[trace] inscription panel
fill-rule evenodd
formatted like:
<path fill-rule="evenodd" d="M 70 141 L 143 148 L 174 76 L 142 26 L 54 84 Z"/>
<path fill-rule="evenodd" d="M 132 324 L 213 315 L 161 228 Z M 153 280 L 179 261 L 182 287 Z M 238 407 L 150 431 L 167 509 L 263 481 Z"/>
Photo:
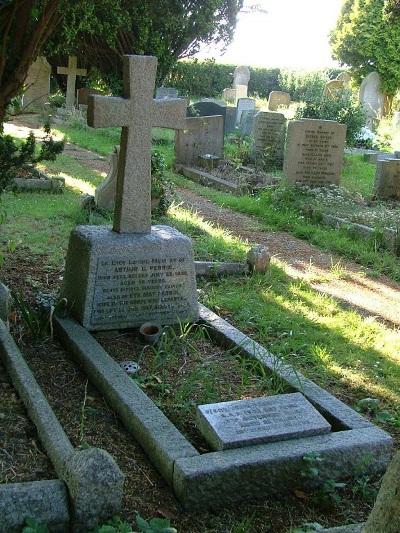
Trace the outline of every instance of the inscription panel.
<path fill-rule="evenodd" d="M 346 132 L 346 126 L 333 121 L 313 120 L 306 119 L 289 123 L 284 167 L 287 180 L 291 183 L 302 183 L 314 187 L 323 186 L 329 184 L 339 184 L 343 163 Z"/>
<path fill-rule="evenodd" d="M 98 258 L 95 278 L 91 321 L 94 326 L 116 322 L 134 321 L 140 323 L 150 319 L 163 321 L 176 319 L 177 315 L 182 316 L 189 313 L 190 308 L 187 297 L 188 268 L 190 264 L 189 257 L 172 257 L 162 258 L 158 257 L 135 258 L 131 256 L 104 256 Z"/>
<path fill-rule="evenodd" d="M 330 431 L 331 426 L 301 393 L 295 393 L 282 395 L 198 406 L 197 410 L 199 427 L 202 433 L 213 449 L 220 450 L 241 447 L 249 445 L 270 442 L 326 433 Z"/>

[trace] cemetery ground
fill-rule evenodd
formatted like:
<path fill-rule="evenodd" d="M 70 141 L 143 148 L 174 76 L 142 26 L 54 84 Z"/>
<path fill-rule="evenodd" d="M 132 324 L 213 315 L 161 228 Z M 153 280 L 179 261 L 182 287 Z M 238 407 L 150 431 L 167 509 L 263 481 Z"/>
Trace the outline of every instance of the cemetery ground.
<path fill-rule="evenodd" d="M 398 447 L 400 432 L 400 336 L 394 313 L 378 318 L 366 309 L 356 309 L 327 294 L 329 285 L 357 278 L 358 285 L 379 284 L 382 293 L 397 295 L 400 268 L 397 256 L 380 247 L 379 232 L 370 242 L 353 236 L 345 229 L 336 230 L 320 225 L 317 216 L 307 214 L 290 192 L 282 190 L 282 199 L 267 192 L 257 196 L 236 197 L 194 184 L 170 171 L 169 175 L 179 189 L 176 202 L 161 221 L 175 227 L 193 238 L 196 259 L 220 261 L 244 261 L 247 249 L 263 234 L 279 231 L 278 238 L 284 239 L 284 231 L 320 247 L 324 267 L 313 270 L 313 264 L 299 277 L 287 267 L 295 263 L 294 258 L 280 253 L 266 274 L 249 277 L 233 277 L 199 282 L 199 297 L 201 301 L 311 379 L 363 413 L 394 436 Z M 99 446 L 110 452 L 127 476 L 122 519 L 133 524 L 136 511 L 146 518 L 166 516 L 180 532 L 282 532 L 306 522 L 329 524 L 363 521 L 368 513 L 378 480 L 367 479 L 361 471 L 354 484 L 339 489 L 333 479 L 315 494 L 297 491 L 288 498 L 249 504 L 215 513 L 187 514 L 180 510 L 167 487 L 133 439 L 125 431 L 101 394 L 88 382 L 87 377 L 71 360 L 55 339 L 39 336 L 40 320 L 32 311 L 37 293 L 57 293 L 61 283 L 69 232 L 78 223 L 109 223 L 109 214 L 83 210 L 78 200 L 81 193 L 92 194 L 108 170 L 107 157 L 119 140 L 119 130 L 94 131 L 76 127 L 59 127 L 72 143 L 56 162 L 46 164 L 46 172 L 66 178 L 66 189 L 63 195 L 36 193 L 6 193 L 3 199 L 8 216 L 2 229 L 3 259 L 1 270 L 2 279 L 22 298 L 11 323 L 12 332 L 74 446 Z M 130 333 L 97 335 L 99 341 L 117 361 L 138 360 L 141 368 L 136 380 L 186 436 L 202 450 L 208 449 L 195 428 L 192 412 L 195 404 L 285 392 L 281 383 L 265 373 L 259 365 L 248 362 L 232 351 L 224 351 L 209 340 L 206 328 L 199 327 L 168 334 L 158 348 L 146 348 Z M 35 479 L 46 477 L 51 469 L 22 409 L 15 422 L 15 405 L 21 406 L 0 368 L 0 381 L 4 392 L 1 408 L 7 415 L 1 421 L 10 436 L 2 453 L 2 482 L 23 479 L 32 464 L 38 465 Z M 342 183 L 354 193 L 367 194 L 372 190 L 373 168 L 358 156 L 348 156 Z M 156 132 L 156 145 L 172 161 L 171 137 Z M 226 230 L 219 206 L 231 207 L 231 231 Z M 18 464 L 10 464 L 8 445 L 17 450 Z M 299 240 L 293 238 L 292 257 L 300 250 Z M 204 217 L 181 204 L 182 200 L 203 212 Z M 328 252 L 333 252 L 342 258 L 327 263 Z M 358 261 L 358 273 L 348 261 Z M 313 471 L 305 465 L 304 476 Z M 271 253 L 276 253 L 272 240 Z"/>

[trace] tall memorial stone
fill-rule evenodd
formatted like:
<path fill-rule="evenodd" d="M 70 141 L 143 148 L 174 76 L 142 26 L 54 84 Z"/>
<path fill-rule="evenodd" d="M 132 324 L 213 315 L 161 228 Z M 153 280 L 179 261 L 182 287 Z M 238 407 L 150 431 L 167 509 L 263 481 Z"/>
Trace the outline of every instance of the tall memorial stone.
<path fill-rule="evenodd" d="M 206 116 L 202 117 L 190 117 L 186 119 L 185 127 L 176 131 L 175 138 L 175 164 L 184 166 L 197 164 L 199 156 L 209 154 L 221 158 L 223 157 L 224 141 L 224 124 L 222 116 Z"/>
<path fill-rule="evenodd" d="M 169 226 L 151 226 L 151 127 L 176 128 L 185 128 L 186 101 L 182 99 L 153 100 L 157 61 L 156 57 L 142 56 L 123 56 L 124 97 L 89 96 L 88 123 L 91 127 L 122 127 L 113 228 L 106 226 L 79 226 L 71 233 L 67 255 L 63 293 L 75 317 L 89 330 L 100 330 L 132 328 L 149 321 L 168 324 L 197 319 L 198 311 L 193 253 L 190 239 Z"/>
<path fill-rule="evenodd" d="M 346 126 L 333 121 L 306 119 L 289 122 L 287 136 L 284 163 L 284 173 L 287 180 L 290 184 L 300 183 L 315 187 L 331 184 L 339 184 L 343 165 L 346 134 Z"/>
<path fill-rule="evenodd" d="M 281 165 L 283 161 L 286 126 L 286 118 L 282 113 L 274 112 L 266 112 L 260 111 L 255 116 L 252 134 L 252 157 L 256 159 L 263 156 Z"/>
<path fill-rule="evenodd" d="M 381 89 L 381 78 L 377 72 L 371 72 L 362 82 L 360 87 L 359 96 L 360 103 L 362 104 L 366 111 L 368 120 L 367 124 L 372 128 L 377 121 L 380 120 L 383 115 L 385 96 Z"/>
<path fill-rule="evenodd" d="M 74 107 L 75 101 L 76 76 L 87 76 L 87 69 L 77 69 L 77 56 L 70 56 L 68 62 L 68 67 L 57 67 L 57 73 L 63 75 L 67 76 L 66 108 L 68 111 L 72 111 Z"/>
<path fill-rule="evenodd" d="M 23 107 L 25 111 L 42 111 L 44 103 L 48 102 L 50 91 L 50 83 L 51 67 L 45 57 L 38 57 L 36 61 L 30 66 L 24 84 L 26 88 L 23 97 Z"/>
<path fill-rule="evenodd" d="M 233 87 L 235 87 L 239 85 L 245 86 L 247 87 L 250 80 L 250 71 L 249 67 L 245 66 L 239 66 L 235 68 L 234 74 Z"/>
<path fill-rule="evenodd" d="M 400 159 L 389 159 L 387 160 L 378 160 L 377 163 L 374 188 L 374 193 L 377 198 L 384 200 L 400 200 Z"/>
<path fill-rule="evenodd" d="M 288 108 L 290 104 L 291 100 L 289 93 L 281 91 L 271 91 L 269 95 L 268 104 L 268 111 L 277 111 L 281 107 Z"/>

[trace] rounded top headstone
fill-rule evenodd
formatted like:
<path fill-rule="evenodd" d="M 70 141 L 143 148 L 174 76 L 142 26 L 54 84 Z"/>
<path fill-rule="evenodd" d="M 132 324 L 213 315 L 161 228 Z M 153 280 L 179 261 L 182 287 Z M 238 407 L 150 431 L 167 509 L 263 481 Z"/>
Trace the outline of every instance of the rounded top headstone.
<path fill-rule="evenodd" d="M 331 80 L 329 81 L 325 84 L 324 93 L 323 93 L 325 97 L 335 99 L 338 95 L 344 88 L 344 82 L 340 80 L 336 79 L 335 80 Z"/>
<path fill-rule="evenodd" d="M 234 86 L 239 85 L 248 85 L 250 78 L 250 71 L 249 67 L 245 66 L 237 66 L 234 72 L 234 79 L 233 84 Z"/>
<path fill-rule="evenodd" d="M 343 71 L 338 75 L 336 79 L 344 83 L 345 86 L 349 85 L 351 80 L 351 76 L 349 72 Z"/>
<path fill-rule="evenodd" d="M 359 94 L 360 103 L 363 104 L 367 111 L 368 115 L 372 115 L 378 119 L 382 115 L 384 103 L 384 95 L 381 89 L 381 79 L 378 73 L 374 71 L 367 75 L 361 83 Z"/>

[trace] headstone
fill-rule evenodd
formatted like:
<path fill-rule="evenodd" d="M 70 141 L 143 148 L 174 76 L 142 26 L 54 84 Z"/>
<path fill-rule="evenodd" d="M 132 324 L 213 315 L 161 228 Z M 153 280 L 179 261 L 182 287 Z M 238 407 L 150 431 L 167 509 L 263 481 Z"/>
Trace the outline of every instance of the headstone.
<path fill-rule="evenodd" d="M 305 397 L 300 393 L 293 393 L 274 396 L 202 405 L 197 407 L 197 423 L 201 432 L 213 450 L 223 450 L 243 447 L 258 444 L 329 433 L 331 429 L 330 425 Z"/>
<path fill-rule="evenodd" d="M 177 98 L 178 96 L 178 91 L 176 88 L 170 87 L 165 87 L 163 86 L 156 89 L 156 99 L 160 99 Z"/>
<path fill-rule="evenodd" d="M 239 125 L 241 120 L 241 115 L 243 111 L 247 111 L 247 110 L 251 111 L 256 109 L 256 103 L 254 99 L 248 98 L 239 98 L 237 104 L 237 105 L 236 125 Z"/>
<path fill-rule="evenodd" d="M 286 118 L 282 113 L 274 112 L 264 112 L 260 111 L 255 116 L 252 134 L 252 156 L 256 159 L 260 156 L 265 156 L 272 161 L 282 164 L 284 152 L 284 148 L 286 127 Z"/>
<path fill-rule="evenodd" d="M 344 89 L 344 84 L 341 80 L 335 79 L 336 80 L 331 80 L 326 83 L 324 89 L 323 95 L 327 98 L 333 100 L 338 98 L 340 94 Z"/>
<path fill-rule="evenodd" d="M 152 126 L 173 129 L 185 127 L 186 99 L 153 100 L 157 63 L 157 58 L 148 56 L 123 56 L 124 97 L 89 96 L 88 123 L 91 127 L 122 127 L 113 230 L 107 226 L 79 226 L 71 233 L 66 262 L 63 295 L 67 300 L 75 317 L 89 330 L 111 330 L 138 327 L 147 321 L 163 325 L 198 319 L 195 272 L 191 240 L 174 229 L 167 226 L 151 226 L 151 162 Z"/>
<path fill-rule="evenodd" d="M 237 108 L 233 106 L 227 106 L 226 108 L 225 125 L 225 133 L 227 134 L 232 133 L 235 131 Z"/>
<path fill-rule="evenodd" d="M 66 108 L 68 111 L 72 111 L 74 107 L 75 100 L 75 96 L 76 76 L 87 76 L 87 69 L 77 69 L 77 56 L 70 56 L 68 62 L 68 67 L 57 67 L 57 73 L 63 75 L 67 75 L 67 81 L 66 104 Z"/>
<path fill-rule="evenodd" d="M 50 83 L 51 67 L 45 57 L 38 57 L 36 61 L 29 67 L 28 73 L 24 83 L 26 87 L 23 98 L 23 108 L 27 111 L 42 111 L 44 104 L 48 102 L 50 91 Z"/>
<path fill-rule="evenodd" d="M 271 91 L 269 95 L 268 104 L 268 111 L 277 111 L 281 107 L 288 108 L 291 101 L 290 94 L 286 92 L 280 91 Z"/>
<path fill-rule="evenodd" d="M 374 188 L 374 192 L 377 198 L 384 200 L 400 200 L 400 159 L 389 159 L 387 160 L 377 160 L 377 164 Z"/>
<path fill-rule="evenodd" d="M 250 79 L 250 71 L 249 67 L 245 66 L 237 66 L 234 72 L 233 88 L 239 85 L 242 85 L 247 87 Z"/>
<path fill-rule="evenodd" d="M 101 209 L 113 210 L 115 206 L 115 200 L 117 180 L 118 170 L 118 161 L 120 148 L 117 145 L 111 155 L 110 160 L 110 170 L 108 174 L 106 179 L 96 188 L 95 195 L 95 202 L 97 207 Z"/>
<path fill-rule="evenodd" d="M 187 116 L 190 117 L 216 116 L 219 115 L 223 117 L 223 121 L 225 122 L 226 112 L 226 105 L 220 105 L 222 104 L 212 100 L 202 100 L 194 103 L 187 108 Z"/>
<path fill-rule="evenodd" d="M 87 106 L 88 104 L 88 99 L 89 95 L 104 95 L 104 92 L 94 88 L 84 87 L 83 88 L 79 88 L 77 91 L 77 103 L 78 107 L 81 105 Z"/>
<path fill-rule="evenodd" d="M 348 72 L 344 71 L 338 75 L 336 79 L 342 82 L 343 83 L 345 88 L 349 87 L 352 78 L 351 76 Z"/>
<path fill-rule="evenodd" d="M 366 111 L 367 115 L 367 125 L 372 128 L 378 120 L 382 117 L 384 106 L 384 95 L 381 89 L 381 80 L 379 74 L 376 72 L 371 72 L 362 82 L 360 87 L 359 96 L 360 103 L 362 104 Z"/>
<path fill-rule="evenodd" d="M 344 157 L 344 149 L 346 137 L 346 126 L 333 121 L 302 119 L 303 120 L 290 121 L 288 126 L 284 164 L 284 173 L 288 182 L 292 184 L 300 183 L 315 187 L 331 184 L 339 185 Z"/>
<path fill-rule="evenodd" d="M 236 105 L 237 103 L 240 98 L 247 98 L 248 94 L 248 89 L 247 85 L 236 85 L 235 88 L 235 101 Z"/>
<path fill-rule="evenodd" d="M 235 102 L 236 100 L 236 89 L 234 88 L 225 88 L 222 92 L 222 99 L 228 102 Z"/>
<path fill-rule="evenodd" d="M 259 244 L 254 246 L 248 251 L 247 256 L 247 263 L 249 267 L 249 271 L 252 273 L 265 273 L 269 265 L 271 260 L 271 256 L 267 247 L 263 245 Z"/>
<path fill-rule="evenodd" d="M 188 166 L 197 164 L 199 156 L 209 154 L 222 158 L 223 157 L 224 137 L 224 125 L 222 116 L 208 116 L 204 117 L 190 117 L 186 119 L 186 124 L 184 128 L 176 131 L 175 138 L 175 163 Z"/>
<path fill-rule="evenodd" d="M 246 110 L 242 112 L 239 127 L 239 132 L 241 136 L 250 136 L 253 130 L 253 126 L 255 117 L 257 113 L 256 109 L 252 110 Z"/>

